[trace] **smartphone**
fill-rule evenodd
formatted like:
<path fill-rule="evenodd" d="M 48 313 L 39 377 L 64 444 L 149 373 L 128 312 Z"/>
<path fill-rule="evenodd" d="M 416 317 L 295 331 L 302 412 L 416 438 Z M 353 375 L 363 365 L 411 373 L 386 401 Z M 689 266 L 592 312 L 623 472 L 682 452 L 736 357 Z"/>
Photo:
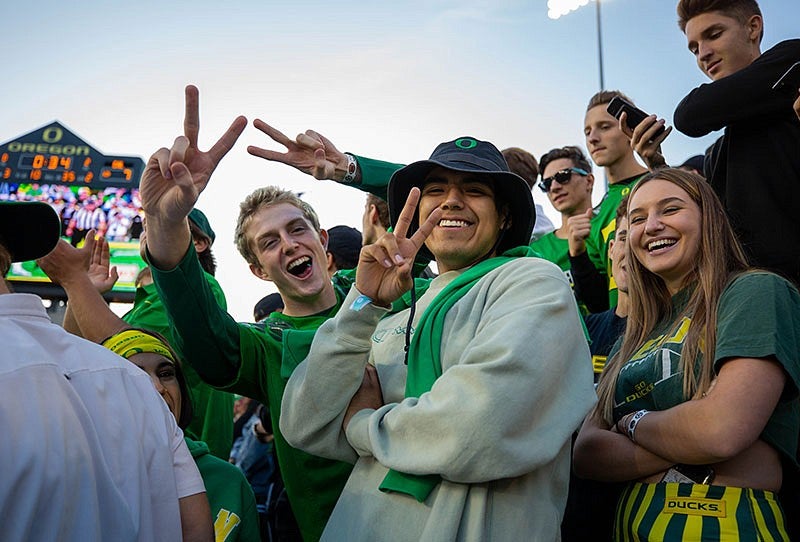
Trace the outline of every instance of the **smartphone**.
<path fill-rule="evenodd" d="M 669 469 L 661 480 L 661 482 L 670 482 L 687 483 L 709 485 L 714 481 L 714 471 L 711 467 L 703 465 L 692 465 L 678 464 Z"/>
<path fill-rule="evenodd" d="M 775 83 L 772 88 L 774 90 L 781 90 L 787 87 L 795 93 L 800 87 L 800 60 L 789 67 L 789 68 Z"/>
<path fill-rule="evenodd" d="M 629 128 L 633 131 L 648 115 L 648 114 L 622 98 L 616 95 L 607 106 L 607 112 L 616 118 L 619 119 L 623 111 L 627 114 L 626 123 Z M 661 135 L 666 128 L 662 125 L 653 137 Z"/>

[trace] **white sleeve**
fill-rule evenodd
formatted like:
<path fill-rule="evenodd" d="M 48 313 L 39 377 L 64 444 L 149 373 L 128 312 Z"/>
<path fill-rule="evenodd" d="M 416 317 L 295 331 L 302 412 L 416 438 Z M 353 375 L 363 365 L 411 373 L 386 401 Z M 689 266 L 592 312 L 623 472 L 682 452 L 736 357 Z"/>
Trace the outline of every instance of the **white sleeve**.
<path fill-rule="evenodd" d="M 552 461 L 563 449 L 595 401 L 589 350 L 573 295 L 562 273 L 550 264 L 515 262 L 502 272 L 483 278 L 492 282 L 468 293 L 473 306 L 456 304 L 449 312 L 443 335 L 442 354 L 443 373 L 427 393 L 373 410 L 362 410 L 351 419 L 346 432 L 349 442 L 360 455 L 372 455 L 385 467 L 412 474 L 438 474 L 449 480 L 464 483 L 477 483 L 522 475 Z M 339 341 L 350 340 L 345 334 Z"/>
<path fill-rule="evenodd" d="M 174 429 L 172 436 L 172 441 L 173 463 L 178 497 L 179 499 L 200 493 L 204 493 L 206 490 L 201 476 L 196 464 L 187 447 L 182 430 L 174 422 L 174 418 L 170 413 L 170 417 L 173 421 Z"/>

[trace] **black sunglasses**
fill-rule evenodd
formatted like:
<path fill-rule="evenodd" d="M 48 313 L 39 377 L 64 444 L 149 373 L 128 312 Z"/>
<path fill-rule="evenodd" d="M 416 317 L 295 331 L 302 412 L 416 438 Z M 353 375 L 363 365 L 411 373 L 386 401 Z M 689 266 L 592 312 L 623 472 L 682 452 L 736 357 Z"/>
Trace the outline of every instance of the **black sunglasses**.
<path fill-rule="evenodd" d="M 558 170 L 555 174 L 547 178 L 543 178 L 538 185 L 542 191 L 546 193 L 549 192 L 553 181 L 557 181 L 561 185 L 566 185 L 571 181 L 572 173 L 576 173 L 582 176 L 588 176 L 589 173 L 583 169 L 575 167 Z"/>

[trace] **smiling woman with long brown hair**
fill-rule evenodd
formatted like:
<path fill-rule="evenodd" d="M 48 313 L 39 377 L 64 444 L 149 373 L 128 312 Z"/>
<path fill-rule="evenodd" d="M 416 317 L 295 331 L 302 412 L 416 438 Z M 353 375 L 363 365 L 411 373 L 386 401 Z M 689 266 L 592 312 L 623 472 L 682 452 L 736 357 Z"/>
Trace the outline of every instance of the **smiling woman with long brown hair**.
<path fill-rule="evenodd" d="M 621 497 L 616 516 L 615 537 L 620 540 L 752 540 L 763 539 L 787 540 L 784 514 L 775 495 L 781 488 L 785 469 L 796 469 L 799 424 L 798 389 L 800 378 L 800 294 L 789 282 L 774 274 L 750 268 L 717 197 L 699 176 L 676 169 L 663 169 L 648 175 L 632 190 L 628 206 L 628 268 L 630 311 L 625 335 L 611 357 L 598 386 L 599 402 L 584 424 L 575 445 L 574 466 L 579 475 L 591 479 L 631 482 Z"/>

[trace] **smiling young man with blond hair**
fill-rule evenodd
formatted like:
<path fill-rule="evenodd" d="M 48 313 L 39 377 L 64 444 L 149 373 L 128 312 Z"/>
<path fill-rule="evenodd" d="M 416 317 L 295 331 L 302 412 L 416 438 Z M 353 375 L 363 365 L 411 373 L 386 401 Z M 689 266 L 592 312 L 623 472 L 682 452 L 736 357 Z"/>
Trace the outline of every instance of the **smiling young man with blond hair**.
<path fill-rule="evenodd" d="M 325 249 L 328 238 L 312 208 L 290 191 L 273 186 L 256 189 L 241 204 L 235 235 L 237 247 L 255 277 L 275 284 L 284 303 L 283 313 L 274 313 L 259 324 L 237 323 L 216 301 L 201 268 L 192 240 L 187 217 L 221 159 L 233 146 L 247 123 L 243 116 L 237 119 L 209 151 L 198 150 L 199 115 L 198 90 L 192 86 L 186 87 L 186 114 L 183 136 L 178 137 L 170 149 L 161 148 L 151 156 L 139 187 L 147 220 L 147 255 L 156 288 L 170 318 L 174 339 L 186 362 L 192 365 L 205 382 L 219 389 L 251 397 L 269 406 L 274 432 L 277 458 L 299 533 L 293 532 L 290 539 L 318 540 L 351 469 L 349 464 L 316 457 L 288 445 L 278 429 L 283 387 L 298 361 L 294 348 L 302 349 L 322 322 L 336 313 L 353 279 L 337 273 L 332 280 L 328 273 Z"/>

